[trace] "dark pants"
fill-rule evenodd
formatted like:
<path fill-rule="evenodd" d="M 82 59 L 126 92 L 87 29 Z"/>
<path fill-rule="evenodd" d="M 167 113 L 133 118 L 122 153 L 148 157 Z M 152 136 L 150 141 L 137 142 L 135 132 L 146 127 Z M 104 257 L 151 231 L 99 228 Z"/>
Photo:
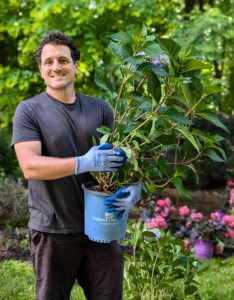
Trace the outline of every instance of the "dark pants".
<path fill-rule="evenodd" d="M 55 234 L 39 232 L 29 228 L 29 238 L 34 270 L 36 278 L 36 292 L 38 300 L 69 300 L 71 290 L 76 280 L 83 289 L 85 295 L 88 300 L 122 300 L 123 268 L 124 263 L 122 251 L 116 241 L 109 243 L 98 243 L 89 240 L 87 236 L 82 233 L 72 234 Z"/>

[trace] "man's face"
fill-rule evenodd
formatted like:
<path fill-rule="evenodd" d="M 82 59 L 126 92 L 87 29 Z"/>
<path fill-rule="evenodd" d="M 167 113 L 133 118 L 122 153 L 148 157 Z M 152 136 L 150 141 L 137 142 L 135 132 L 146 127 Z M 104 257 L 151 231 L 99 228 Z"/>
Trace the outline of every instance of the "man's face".
<path fill-rule="evenodd" d="M 39 67 L 42 76 L 47 86 L 47 90 L 51 89 L 54 90 L 66 90 L 67 87 L 74 86 L 74 78 L 77 72 L 78 68 L 78 61 L 74 64 L 71 56 L 70 49 L 64 45 L 59 45 L 47 44 L 42 48 L 41 59 L 41 64 Z"/>

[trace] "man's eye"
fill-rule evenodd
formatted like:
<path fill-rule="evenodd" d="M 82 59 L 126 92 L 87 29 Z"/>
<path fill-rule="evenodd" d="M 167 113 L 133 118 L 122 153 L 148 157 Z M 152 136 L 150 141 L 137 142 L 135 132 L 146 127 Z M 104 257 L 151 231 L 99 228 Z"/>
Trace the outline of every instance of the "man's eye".
<path fill-rule="evenodd" d="M 45 65 L 46 64 L 47 65 L 51 65 L 52 63 L 52 61 L 46 61 Z"/>
<path fill-rule="evenodd" d="M 62 63 L 66 63 L 68 61 L 65 59 L 61 59 L 60 62 Z"/>

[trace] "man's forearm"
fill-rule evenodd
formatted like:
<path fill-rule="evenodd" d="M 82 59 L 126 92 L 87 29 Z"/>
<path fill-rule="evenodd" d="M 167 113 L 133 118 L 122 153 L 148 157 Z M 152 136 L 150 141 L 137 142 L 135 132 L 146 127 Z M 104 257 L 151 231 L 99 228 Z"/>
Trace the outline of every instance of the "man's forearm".
<path fill-rule="evenodd" d="M 74 175 L 75 166 L 76 162 L 74 157 L 70 158 L 58 158 L 42 156 L 36 156 L 36 155 L 31 157 L 25 162 L 20 164 L 22 170 L 25 178 L 28 180 L 52 180 L 72 175 Z"/>

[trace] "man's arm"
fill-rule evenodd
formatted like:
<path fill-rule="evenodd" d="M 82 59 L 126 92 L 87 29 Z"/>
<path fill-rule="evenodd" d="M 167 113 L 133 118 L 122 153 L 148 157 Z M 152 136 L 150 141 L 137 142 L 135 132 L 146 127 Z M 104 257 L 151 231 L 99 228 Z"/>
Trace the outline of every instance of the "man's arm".
<path fill-rule="evenodd" d="M 75 170 L 76 162 L 75 157 L 67 158 L 59 158 L 43 156 L 41 154 L 41 141 L 28 141 L 26 142 L 15 143 L 14 147 L 17 157 L 19 164 L 23 172 L 24 176 L 27 180 L 51 180 L 73 175 Z"/>
<path fill-rule="evenodd" d="M 41 155 L 41 141 L 29 141 L 27 142 L 20 142 L 15 144 L 14 146 L 19 163 L 26 179 L 47 180 L 51 180 L 61 178 L 67 176 L 91 171 L 98 172 L 98 171 L 103 172 L 117 171 L 122 164 L 126 162 L 127 157 L 125 153 L 122 149 L 114 149 L 111 144 L 107 143 L 98 146 L 94 146 L 83 156 L 67 158 L 59 158 L 44 156 Z"/>

